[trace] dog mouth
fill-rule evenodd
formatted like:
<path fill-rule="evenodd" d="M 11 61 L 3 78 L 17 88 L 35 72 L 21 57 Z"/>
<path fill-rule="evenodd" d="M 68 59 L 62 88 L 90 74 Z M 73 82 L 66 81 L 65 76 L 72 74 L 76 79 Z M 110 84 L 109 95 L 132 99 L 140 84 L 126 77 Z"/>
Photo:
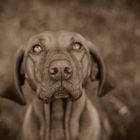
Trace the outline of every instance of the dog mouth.
<path fill-rule="evenodd" d="M 49 90 L 41 90 L 39 94 L 39 99 L 40 99 L 45 103 L 47 104 L 52 102 L 58 99 L 66 99 L 72 101 L 78 100 L 81 96 L 83 94 L 78 90 L 73 90 L 70 86 L 69 88 L 67 87 L 62 86 L 62 85 L 58 87 L 57 88 L 55 84 L 53 88 L 51 89 L 53 90 L 47 91 Z M 75 93 L 74 95 L 71 93 Z"/>
<path fill-rule="evenodd" d="M 63 87 L 61 87 L 59 88 L 50 96 L 51 97 L 47 96 L 43 95 L 45 96 L 41 96 L 41 93 L 39 97 L 44 103 L 46 103 L 47 104 L 52 102 L 58 99 L 66 99 L 70 100 L 72 98 L 69 91 L 65 88 Z"/>
<path fill-rule="evenodd" d="M 66 88 L 62 87 L 61 87 L 56 91 L 57 92 L 53 94 L 55 95 L 51 96 L 56 99 L 65 98 L 70 98 L 70 94 L 68 90 Z"/>

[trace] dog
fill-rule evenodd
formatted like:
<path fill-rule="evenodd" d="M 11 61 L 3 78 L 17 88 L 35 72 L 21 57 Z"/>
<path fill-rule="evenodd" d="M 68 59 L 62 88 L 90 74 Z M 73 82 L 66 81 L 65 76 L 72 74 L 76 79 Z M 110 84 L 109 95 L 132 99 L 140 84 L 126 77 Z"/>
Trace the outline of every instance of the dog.
<path fill-rule="evenodd" d="M 62 31 L 55 31 L 53 32 L 47 31 L 34 36 L 18 51 L 16 60 L 14 76 L 15 78 L 15 83 L 20 101 L 21 104 L 26 104 L 27 100 L 25 94 L 28 96 L 31 95 L 31 97 L 24 119 L 19 139 L 22 140 L 104 140 L 108 139 L 109 131 L 109 124 L 108 120 L 104 117 L 103 112 L 101 116 L 99 106 L 96 100 L 96 97 L 91 100 L 90 95 L 96 96 L 96 95 L 100 97 L 108 93 L 112 86 L 108 81 L 106 76 L 105 67 L 104 63 L 99 53 L 94 45 L 89 41 L 79 34 L 77 33 Z"/>

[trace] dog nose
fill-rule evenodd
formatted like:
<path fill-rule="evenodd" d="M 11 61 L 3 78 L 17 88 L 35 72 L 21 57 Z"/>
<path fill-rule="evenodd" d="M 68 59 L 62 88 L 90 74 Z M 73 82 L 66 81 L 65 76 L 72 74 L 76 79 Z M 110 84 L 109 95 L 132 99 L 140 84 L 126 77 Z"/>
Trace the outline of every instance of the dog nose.
<path fill-rule="evenodd" d="M 49 73 L 50 77 L 54 80 L 68 80 L 72 75 L 72 68 L 70 62 L 66 60 L 56 60 L 52 62 L 49 67 Z"/>

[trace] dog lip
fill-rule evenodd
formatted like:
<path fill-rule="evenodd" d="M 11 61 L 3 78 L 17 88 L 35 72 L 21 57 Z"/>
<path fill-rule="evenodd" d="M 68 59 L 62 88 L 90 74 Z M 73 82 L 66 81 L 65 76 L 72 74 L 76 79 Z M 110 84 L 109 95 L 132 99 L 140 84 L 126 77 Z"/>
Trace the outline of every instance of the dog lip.
<path fill-rule="evenodd" d="M 80 97 L 81 99 L 82 94 L 79 94 L 79 95 L 75 97 L 71 97 L 70 99 L 72 102 L 77 101 Z"/>
<path fill-rule="evenodd" d="M 64 94 L 58 93 L 60 94 L 55 94 L 54 97 L 55 99 L 64 98 L 68 98 L 70 96 L 68 94 Z"/>
<path fill-rule="evenodd" d="M 47 97 L 45 98 L 39 96 L 39 98 L 42 102 L 43 100 L 43 103 L 48 104 L 52 101 L 52 99 Z"/>
<path fill-rule="evenodd" d="M 63 87 L 60 87 L 55 93 L 53 96 L 53 98 L 57 99 L 62 98 L 69 98 L 70 96 L 70 94 L 68 90 Z"/>

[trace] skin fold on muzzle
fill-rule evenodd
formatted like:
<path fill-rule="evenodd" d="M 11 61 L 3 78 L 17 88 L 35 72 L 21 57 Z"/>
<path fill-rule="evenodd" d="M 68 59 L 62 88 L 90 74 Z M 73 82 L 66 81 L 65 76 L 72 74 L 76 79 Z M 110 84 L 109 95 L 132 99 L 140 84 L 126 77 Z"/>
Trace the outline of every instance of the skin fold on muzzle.
<path fill-rule="evenodd" d="M 88 79 L 92 80 L 90 81 L 99 80 L 99 96 L 101 96 L 100 92 L 102 88 L 105 78 L 104 65 L 102 60 L 96 51 L 91 45 L 92 44 L 80 35 L 75 33 L 67 32 L 54 32 L 56 33 L 48 32 L 44 32 L 31 38 L 26 45 L 26 47 L 22 48 L 19 52 L 16 65 L 16 72 L 15 76 L 16 86 L 23 101 L 24 99 L 21 87 L 24 83 L 25 80 L 27 80 L 31 88 L 44 103 L 49 103 L 56 99 L 64 98 L 68 99 L 72 101 L 76 100 L 80 98 L 86 85 Z"/>

